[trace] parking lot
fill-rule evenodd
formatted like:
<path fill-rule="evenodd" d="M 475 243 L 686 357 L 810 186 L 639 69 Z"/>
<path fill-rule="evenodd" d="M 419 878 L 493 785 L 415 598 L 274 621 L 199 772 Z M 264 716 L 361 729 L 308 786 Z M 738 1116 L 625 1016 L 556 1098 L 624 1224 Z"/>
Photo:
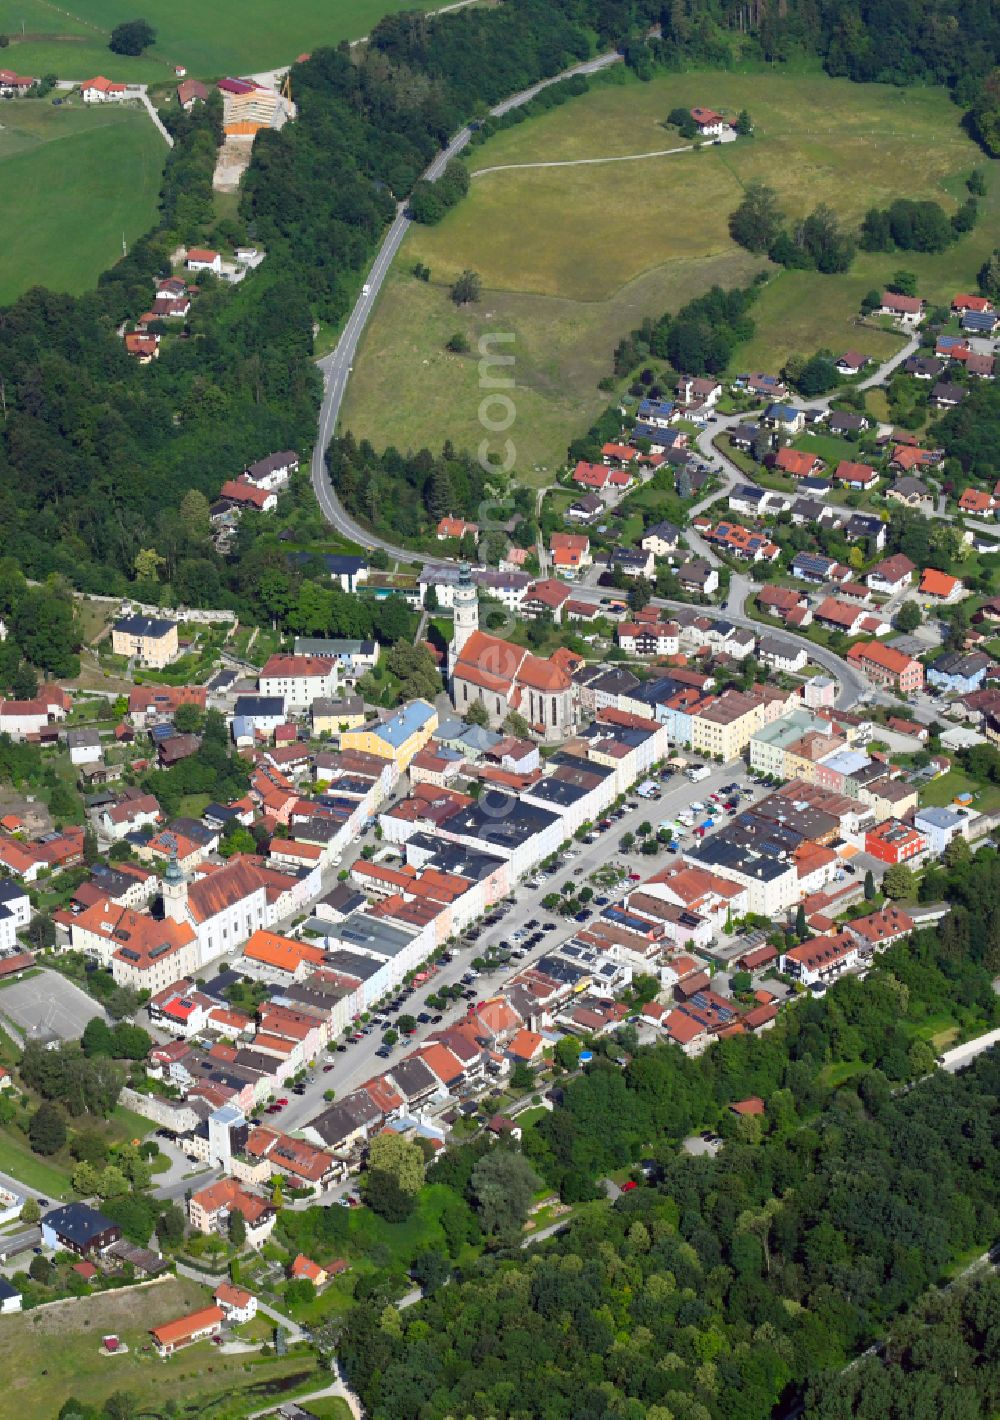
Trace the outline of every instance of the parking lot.
<path fill-rule="evenodd" d="M 100 1006 L 78 987 L 57 973 L 44 969 L 0 989 L 0 1016 L 5 1017 L 24 1034 L 35 1032 L 50 1032 L 61 1040 L 78 1040 L 91 1017 L 104 1015 Z"/>

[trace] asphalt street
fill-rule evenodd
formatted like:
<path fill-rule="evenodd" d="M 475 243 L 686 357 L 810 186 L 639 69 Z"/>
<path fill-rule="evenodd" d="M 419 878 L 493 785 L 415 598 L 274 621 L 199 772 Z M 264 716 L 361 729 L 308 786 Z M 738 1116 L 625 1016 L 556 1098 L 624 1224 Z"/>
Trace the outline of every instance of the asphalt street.
<path fill-rule="evenodd" d="M 644 820 L 655 826 L 662 820 L 674 817 L 692 801 L 703 800 L 730 781 L 746 781 L 746 766 L 736 761 L 727 766 L 710 766 L 710 776 L 695 785 L 680 773 L 662 784 L 660 800 L 638 800 L 638 806 L 590 845 L 574 843 L 571 851 L 576 853 L 549 881 L 533 889 L 522 883 L 516 888 L 515 905 L 496 926 L 488 928 L 474 944 L 456 949 L 453 962 L 442 964 L 432 981 L 416 989 L 402 1010 L 415 1016 L 422 1009 L 425 998 L 445 985 L 458 984 L 473 960 L 494 943 L 507 941 L 531 919 L 556 922 L 556 930 L 544 934 L 543 940 L 522 959 L 476 979 L 477 1000 L 496 995 L 505 982 L 557 945 L 569 939 L 581 926 L 542 909 L 541 900 L 571 879 L 583 885 L 594 871 L 615 860 L 645 877 L 674 859 L 664 852 L 654 857 L 619 852 L 619 841 L 626 832 L 634 833 Z M 287 1131 L 301 1128 L 327 1106 L 323 1093 L 332 1088 L 339 1099 L 376 1074 L 384 1072 L 407 1051 L 426 1040 L 429 1035 L 462 1018 L 469 1004 L 463 1000 L 443 1010 L 441 1023 L 420 1025 L 415 1035 L 394 1047 L 390 1060 L 381 1060 L 375 1053 L 383 1038 L 380 1027 L 342 1052 L 328 1055 L 322 1064 L 334 1064 L 327 1074 L 320 1064 L 302 1096 L 286 1094 L 291 1103 L 272 1119 Z M 613 899 L 620 897 L 628 885 L 624 882 L 607 893 Z M 595 896 L 605 895 L 600 888 L 594 887 Z M 628 801 L 637 802 L 633 792 Z"/>
<path fill-rule="evenodd" d="M 361 292 L 334 350 L 318 363 L 324 378 L 324 394 L 319 419 L 318 434 L 311 459 L 311 479 L 318 503 L 325 517 L 342 534 L 370 549 L 379 548 L 398 560 L 421 560 L 412 553 L 397 547 L 360 526 L 347 514 L 333 491 L 325 465 L 325 453 L 334 431 L 360 338 L 396 254 L 411 223 L 405 202 L 399 204 L 396 215 L 383 241 Z M 549 85 L 574 76 L 595 73 L 619 61 L 622 57 L 614 51 L 581 64 L 519 92 L 498 104 L 490 112 L 499 117 L 527 102 Z M 466 147 L 473 131 L 467 126 L 459 132 L 426 169 L 423 178 L 432 182 L 440 177 L 449 161 Z"/>

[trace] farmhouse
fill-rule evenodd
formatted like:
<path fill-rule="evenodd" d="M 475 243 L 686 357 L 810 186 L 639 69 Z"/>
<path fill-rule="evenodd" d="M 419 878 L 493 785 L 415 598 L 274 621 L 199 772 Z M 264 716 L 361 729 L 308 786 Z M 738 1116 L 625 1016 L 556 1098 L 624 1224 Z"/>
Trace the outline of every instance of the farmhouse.
<path fill-rule="evenodd" d="M 919 325 L 925 316 L 925 303 L 918 297 L 907 296 L 894 292 L 884 291 L 882 295 L 881 314 L 891 317 L 904 326 L 915 327 Z"/>
<path fill-rule="evenodd" d="M 209 249 L 191 248 L 186 252 L 185 265 L 188 270 L 196 272 L 207 270 L 221 276 L 222 267 L 221 254 Z"/>
<path fill-rule="evenodd" d="M 696 106 L 690 110 L 691 117 L 697 129 L 699 136 L 706 137 L 717 137 L 730 128 L 728 120 L 722 115 L 708 108 Z"/>
<path fill-rule="evenodd" d="M 83 82 L 80 87 L 82 102 L 89 103 L 120 102 L 126 98 L 127 86 L 123 83 L 113 82 L 102 76 Z"/>

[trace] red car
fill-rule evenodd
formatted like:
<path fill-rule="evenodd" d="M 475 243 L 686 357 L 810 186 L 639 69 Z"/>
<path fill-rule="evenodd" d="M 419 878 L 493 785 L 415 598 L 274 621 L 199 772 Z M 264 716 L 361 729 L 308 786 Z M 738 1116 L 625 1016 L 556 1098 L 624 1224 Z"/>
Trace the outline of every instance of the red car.
<path fill-rule="evenodd" d="M 276 1099 L 276 1104 L 281 1107 L 287 1107 L 289 1103 L 288 1097 L 280 1097 Z"/>
<path fill-rule="evenodd" d="M 629 1192 L 635 1190 L 638 1186 L 636 1182 L 632 1180 L 629 1180 L 622 1185 L 620 1191 L 623 1193 Z"/>

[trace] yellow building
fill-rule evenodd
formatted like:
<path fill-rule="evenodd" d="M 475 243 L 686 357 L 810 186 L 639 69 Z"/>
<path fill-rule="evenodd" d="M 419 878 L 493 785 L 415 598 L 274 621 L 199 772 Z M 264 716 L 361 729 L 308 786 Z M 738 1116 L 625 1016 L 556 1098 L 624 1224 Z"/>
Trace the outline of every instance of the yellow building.
<path fill-rule="evenodd" d="M 356 729 L 365 725 L 365 714 L 363 697 L 359 695 L 349 695 L 339 699 L 318 696 L 312 703 L 311 710 L 312 728 L 314 736 L 326 733 L 337 735 L 344 731 Z"/>
<path fill-rule="evenodd" d="M 693 751 L 708 756 L 720 756 L 724 763 L 740 756 L 754 734 L 765 722 L 765 703 L 761 697 L 753 693 L 728 691 L 700 710 L 691 719 Z"/>
<path fill-rule="evenodd" d="M 137 659 L 144 666 L 156 669 L 165 667 L 177 656 L 178 650 L 177 624 L 166 619 L 137 615 L 121 619 L 112 627 L 112 647 L 114 654 Z"/>
<path fill-rule="evenodd" d="M 425 746 L 438 727 L 438 715 L 435 707 L 425 700 L 418 699 L 401 708 L 386 720 L 343 732 L 341 736 L 341 749 L 361 751 L 394 762 L 400 772 L 405 772 L 414 756 Z"/>

